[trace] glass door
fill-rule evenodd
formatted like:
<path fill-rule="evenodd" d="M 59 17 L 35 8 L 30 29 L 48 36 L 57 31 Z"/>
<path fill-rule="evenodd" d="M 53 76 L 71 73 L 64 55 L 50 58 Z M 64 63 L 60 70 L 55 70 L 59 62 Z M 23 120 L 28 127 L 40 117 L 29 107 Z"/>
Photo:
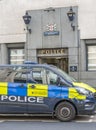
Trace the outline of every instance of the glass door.
<path fill-rule="evenodd" d="M 42 64 L 43 63 L 45 63 L 57 66 L 58 67 L 68 73 L 68 58 L 56 57 L 45 57 L 47 58 L 43 57 L 39 57 L 41 58 L 38 58 L 38 62 Z"/>

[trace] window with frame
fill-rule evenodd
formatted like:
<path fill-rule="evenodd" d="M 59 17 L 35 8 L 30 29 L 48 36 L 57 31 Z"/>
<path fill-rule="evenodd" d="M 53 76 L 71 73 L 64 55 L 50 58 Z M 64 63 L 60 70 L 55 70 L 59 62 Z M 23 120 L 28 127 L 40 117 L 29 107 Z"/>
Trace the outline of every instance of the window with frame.
<path fill-rule="evenodd" d="M 87 48 L 87 69 L 88 71 L 92 71 L 96 70 L 96 45 L 88 45 Z"/>
<path fill-rule="evenodd" d="M 47 84 L 56 85 L 58 84 L 57 79 L 58 81 L 58 75 L 53 72 L 49 70 L 48 69 L 46 73 L 47 77 Z"/>
<path fill-rule="evenodd" d="M 32 68 L 32 78 L 39 84 L 46 84 L 57 85 L 57 83 L 58 75 L 53 72 L 50 70 L 40 67 L 41 68 L 38 67 L 34 68 L 36 67 Z"/>
<path fill-rule="evenodd" d="M 9 56 L 10 64 L 22 64 L 24 61 L 25 56 L 24 51 L 24 49 L 18 49 L 20 48 L 16 49 L 10 49 L 10 55 Z"/>
<path fill-rule="evenodd" d="M 33 67 L 32 70 L 32 77 L 36 83 L 41 84 L 46 84 L 46 78 L 45 69 L 41 67 L 35 67 L 37 68 Z"/>

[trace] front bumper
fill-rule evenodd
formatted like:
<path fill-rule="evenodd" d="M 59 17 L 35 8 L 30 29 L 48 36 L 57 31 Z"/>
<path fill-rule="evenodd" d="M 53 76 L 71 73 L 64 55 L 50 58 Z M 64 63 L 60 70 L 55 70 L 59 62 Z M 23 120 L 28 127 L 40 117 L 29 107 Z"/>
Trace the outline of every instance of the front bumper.
<path fill-rule="evenodd" d="M 83 101 L 79 104 L 78 115 L 92 115 L 96 114 L 96 101 L 92 101 L 86 100 L 87 101 Z"/>

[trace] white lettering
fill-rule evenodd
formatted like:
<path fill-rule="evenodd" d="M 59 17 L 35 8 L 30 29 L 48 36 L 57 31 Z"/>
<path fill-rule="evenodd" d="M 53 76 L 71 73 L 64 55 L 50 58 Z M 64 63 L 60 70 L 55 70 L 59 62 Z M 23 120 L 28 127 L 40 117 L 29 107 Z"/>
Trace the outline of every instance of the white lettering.
<path fill-rule="evenodd" d="M 43 101 L 43 97 L 37 97 L 37 103 L 45 103 Z"/>
<path fill-rule="evenodd" d="M 25 95 L 24 100 L 26 103 L 27 101 L 27 97 Z"/>
<path fill-rule="evenodd" d="M 28 101 L 30 102 L 34 102 L 32 103 L 36 102 L 36 98 L 34 97 L 28 97 Z"/>
<path fill-rule="evenodd" d="M 5 101 L 16 102 L 23 102 L 36 103 L 44 103 L 44 98 L 42 97 L 31 97 L 23 96 L 25 97 L 17 96 L 9 96 L 1 95 L 0 98 L 1 101 Z"/>
<path fill-rule="evenodd" d="M 24 101 L 27 102 L 24 100 L 22 100 L 20 96 L 18 96 L 18 102 L 24 102 Z M 25 99 L 25 98 L 24 97 L 24 99 Z"/>
<path fill-rule="evenodd" d="M 1 101 L 8 99 L 8 96 L 2 95 L 1 97 Z"/>
<path fill-rule="evenodd" d="M 12 101 L 16 101 L 17 99 L 17 97 L 15 96 L 9 96 L 9 100 Z"/>

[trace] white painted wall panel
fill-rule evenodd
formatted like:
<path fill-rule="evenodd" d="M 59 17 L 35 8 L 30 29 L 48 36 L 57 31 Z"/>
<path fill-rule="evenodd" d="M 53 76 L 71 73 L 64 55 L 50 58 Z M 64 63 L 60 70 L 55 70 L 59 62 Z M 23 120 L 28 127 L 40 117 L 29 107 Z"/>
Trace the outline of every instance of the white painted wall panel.
<path fill-rule="evenodd" d="M 79 20 L 79 28 L 81 31 L 81 39 L 85 39 L 96 38 L 96 7 L 96 0 L 0 0 L 0 43 L 5 43 L 14 42 L 16 39 L 16 42 L 25 41 L 26 41 L 25 30 L 24 32 L 25 25 L 23 21 L 22 17 L 24 14 L 26 10 L 30 10 L 46 8 L 51 7 L 57 7 L 74 6 L 79 6 L 79 14 L 78 12 Z"/>

